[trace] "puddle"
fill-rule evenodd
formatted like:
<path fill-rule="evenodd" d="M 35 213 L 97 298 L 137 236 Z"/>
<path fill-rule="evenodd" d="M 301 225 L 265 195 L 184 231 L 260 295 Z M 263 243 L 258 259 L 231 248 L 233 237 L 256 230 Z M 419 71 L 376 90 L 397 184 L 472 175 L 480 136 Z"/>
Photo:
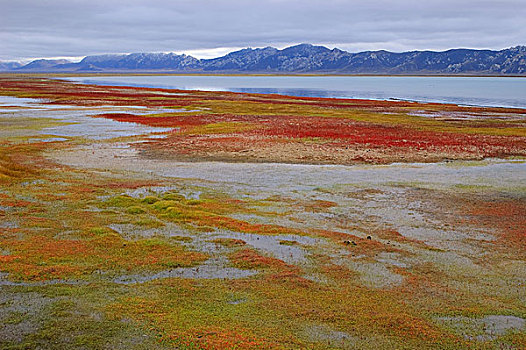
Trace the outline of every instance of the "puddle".
<path fill-rule="evenodd" d="M 526 115 L 522 114 L 498 114 L 500 113 L 482 114 L 465 113 L 457 112 L 450 112 L 442 111 L 438 112 L 428 111 L 423 110 L 421 111 L 415 111 L 407 113 L 408 115 L 413 116 L 451 120 L 460 120 L 458 121 L 467 120 L 487 120 L 491 119 L 493 120 L 497 119 L 508 120 L 524 120 L 526 117 Z"/>
<path fill-rule="evenodd" d="M 155 280 L 167 278 L 178 278 L 201 279 L 237 279 L 249 277 L 257 274 L 257 271 L 251 270 L 244 270 L 225 266 L 225 261 L 222 259 L 209 259 L 203 264 L 197 267 L 179 268 L 172 269 L 153 274 L 139 274 L 122 276 L 115 279 L 112 281 L 118 284 L 133 284 L 149 282 Z"/>
<path fill-rule="evenodd" d="M 5 96 L 0 96 L 0 109 L 3 117 L 21 119 L 26 118 L 30 121 L 39 118 L 58 120 L 67 124 L 47 127 L 37 133 L 28 131 L 28 135 L 48 135 L 56 138 L 46 138 L 50 141 L 54 141 L 58 138 L 75 137 L 82 137 L 94 140 L 102 140 L 120 137 L 125 137 L 152 134 L 160 134 L 171 131 L 171 128 L 151 127 L 129 122 L 120 122 L 105 118 L 94 118 L 90 116 L 105 113 L 128 113 L 132 111 L 139 111 L 143 114 L 178 112 L 187 112 L 183 109 L 171 109 L 159 108 L 151 109 L 140 106 L 112 106 L 82 107 L 70 105 L 61 105 L 43 104 L 44 100 L 25 98 L 20 98 Z M 18 106 L 32 109 L 22 109 L 2 108 L 2 106 Z M 151 135 L 151 137 L 161 138 L 165 135 Z"/>
<path fill-rule="evenodd" d="M 0 272 L 0 286 L 14 286 L 35 287 L 39 286 L 60 285 L 85 285 L 90 283 L 86 281 L 76 280 L 66 280 L 60 279 L 40 281 L 28 282 L 16 282 L 8 280 L 8 273 Z"/>
<path fill-rule="evenodd" d="M 135 198 L 143 198 L 147 196 L 161 196 L 169 192 L 177 192 L 177 194 L 184 196 L 188 200 L 199 200 L 202 193 L 202 191 L 189 189 L 182 186 L 154 186 L 152 187 L 143 187 L 136 189 L 126 191 L 126 195 Z"/>
<path fill-rule="evenodd" d="M 92 118 L 79 115 L 68 117 L 65 121 L 73 124 L 46 128 L 42 130 L 41 134 L 62 137 L 82 137 L 94 140 L 102 140 L 120 137 L 136 136 L 153 133 L 162 133 L 172 130 L 168 128 L 157 128 L 144 126 L 133 123 L 123 122 L 119 122 L 104 118 Z"/>
<path fill-rule="evenodd" d="M 208 279 L 235 279 L 246 278 L 257 274 L 258 272 L 254 270 L 245 270 L 227 266 L 227 259 L 219 258 L 214 259 L 210 259 L 200 266 L 183 268 L 176 268 L 149 274 L 148 273 L 140 274 L 125 275 L 109 280 L 114 283 L 127 285 L 132 284 L 143 283 L 166 278 Z M 0 286 L 16 286 L 31 287 L 57 285 L 87 285 L 93 282 L 82 280 L 67 280 L 61 279 L 30 282 L 16 282 L 8 280 L 8 274 L 0 272 Z M 97 279 L 98 282 L 107 282 L 104 278 L 102 280 Z"/>
<path fill-rule="evenodd" d="M 166 237 L 184 237 L 189 239 L 179 242 L 190 249 L 202 252 L 220 254 L 224 253 L 229 250 L 220 246 L 210 241 L 220 238 L 224 238 L 235 239 L 244 241 L 248 245 L 261 251 L 268 255 L 281 260 L 289 264 L 307 264 L 309 261 L 306 256 L 308 251 L 303 247 L 315 247 L 328 244 L 325 241 L 311 237 L 294 235 L 262 235 L 219 230 L 207 233 L 200 233 L 190 232 L 181 227 L 171 223 L 165 223 L 164 227 L 147 229 L 131 224 L 113 224 L 108 226 L 127 239 L 133 239 L 154 237 L 160 235 Z M 283 241 L 298 242 L 294 245 L 282 244 Z"/>
<path fill-rule="evenodd" d="M 148 238 L 157 236 L 172 237 L 188 237 L 190 242 L 199 237 L 197 234 L 190 232 L 182 227 L 169 222 L 163 222 L 164 226 L 156 228 L 146 228 L 132 224 L 111 224 L 107 226 L 115 231 L 124 238 L 130 240 Z M 157 220 L 156 218 L 152 218 L 152 220 Z"/>
<path fill-rule="evenodd" d="M 37 104 L 41 104 L 42 100 L 30 98 L 21 98 L 17 97 L 7 96 L 0 95 L 0 110 L 10 111 L 14 111 L 13 109 L 4 107 L 34 107 L 36 103 Z"/>
<path fill-rule="evenodd" d="M 286 245 L 279 243 L 283 241 L 294 241 L 303 246 L 318 246 L 324 243 L 322 240 L 306 236 L 292 235 L 263 235 L 243 233 L 239 233 L 228 231 L 218 230 L 211 237 L 212 239 L 219 238 L 225 238 L 242 240 L 251 246 L 277 259 L 282 260 L 288 264 L 299 265 L 308 263 L 309 261 L 306 257 L 307 252 L 305 248 L 295 245 Z"/>
<path fill-rule="evenodd" d="M 345 266 L 359 274 L 361 283 L 368 288 L 385 289 L 400 286 L 404 281 L 404 277 L 389 270 L 387 267 L 380 263 L 372 262 L 364 262 L 350 258 L 348 259 L 340 259 L 335 262 L 340 265 Z"/>

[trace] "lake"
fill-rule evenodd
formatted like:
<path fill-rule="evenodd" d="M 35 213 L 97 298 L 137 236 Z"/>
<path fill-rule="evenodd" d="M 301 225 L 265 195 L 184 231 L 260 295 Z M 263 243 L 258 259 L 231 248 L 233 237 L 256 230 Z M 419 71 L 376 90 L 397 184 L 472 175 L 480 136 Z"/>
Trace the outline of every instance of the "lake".
<path fill-rule="evenodd" d="M 374 76 L 228 76 L 206 75 L 123 76 L 69 77 L 67 80 L 90 84 L 170 88 L 190 90 L 225 91 L 252 93 L 274 93 L 286 95 L 311 97 L 348 98 L 376 99 L 383 100 L 396 99 L 427 102 L 451 103 L 465 105 L 526 108 L 526 78 L 514 77 L 428 77 Z"/>

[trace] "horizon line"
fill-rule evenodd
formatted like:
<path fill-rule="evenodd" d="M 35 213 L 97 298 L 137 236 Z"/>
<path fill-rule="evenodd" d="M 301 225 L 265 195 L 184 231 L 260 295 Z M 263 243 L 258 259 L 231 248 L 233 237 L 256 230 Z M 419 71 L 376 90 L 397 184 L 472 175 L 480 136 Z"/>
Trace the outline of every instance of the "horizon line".
<path fill-rule="evenodd" d="M 352 52 L 338 48 L 337 45 L 331 45 L 304 43 L 298 43 L 285 46 L 281 45 L 273 46 L 271 45 L 261 46 L 231 47 L 225 47 L 206 49 L 197 49 L 169 51 L 144 51 L 124 52 L 108 53 L 90 54 L 82 56 L 51 56 L 27 58 L 0 60 L 0 62 L 9 63 L 19 63 L 25 65 L 38 60 L 58 60 L 62 59 L 67 60 L 71 63 L 77 63 L 90 56 L 117 55 L 127 55 L 141 53 L 150 53 L 186 55 L 201 60 L 213 59 L 223 57 L 231 53 L 247 49 L 255 49 L 274 48 L 279 50 L 302 45 L 307 45 L 323 47 L 333 50 L 338 49 L 353 54 L 357 54 L 365 52 L 371 52 L 384 51 L 394 53 L 421 52 L 446 52 L 452 50 L 500 51 L 512 48 L 526 46 L 526 44 L 519 44 L 496 49 L 497 48 L 480 48 L 458 47 L 439 50 L 429 49 L 415 49 L 402 51 L 398 51 L 382 49 L 354 51 Z M 214 55 L 209 55 L 205 53 L 214 51 L 222 54 Z"/>

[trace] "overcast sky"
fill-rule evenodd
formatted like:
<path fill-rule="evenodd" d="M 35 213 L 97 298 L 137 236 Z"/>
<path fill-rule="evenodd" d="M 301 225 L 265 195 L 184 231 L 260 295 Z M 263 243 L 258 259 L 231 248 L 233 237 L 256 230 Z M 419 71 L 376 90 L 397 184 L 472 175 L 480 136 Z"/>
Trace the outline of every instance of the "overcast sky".
<path fill-rule="evenodd" d="M 500 49 L 512 46 L 526 44 L 526 0 L 346 0 L 103 0 L 0 0 L 0 60 L 26 59 L 44 57 L 74 57 L 104 53 L 159 52 L 184 52 L 200 58 L 216 57 L 238 48 L 273 46 L 280 48 L 297 43 L 310 43 L 336 47 L 353 52 L 382 49 L 394 51 L 419 50 L 442 50 L 459 47 Z"/>

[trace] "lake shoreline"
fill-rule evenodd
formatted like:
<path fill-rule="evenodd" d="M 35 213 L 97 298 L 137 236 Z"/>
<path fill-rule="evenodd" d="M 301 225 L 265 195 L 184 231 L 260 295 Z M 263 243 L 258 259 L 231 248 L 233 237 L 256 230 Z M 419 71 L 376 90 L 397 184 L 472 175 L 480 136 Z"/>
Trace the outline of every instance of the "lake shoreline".
<path fill-rule="evenodd" d="M 396 100 L 430 103 L 455 104 L 469 106 L 514 108 L 526 108 L 526 85 L 519 80 L 495 77 L 443 76 L 410 76 L 364 75 L 344 76 L 322 75 L 161 75 L 148 75 L 103 75 L 66 77 L 55 77 L 87 84 L 141 87 L 209 91 L 224 91 L 246 93 L 277 94 L 288 96 L 326 98 L 379 100 L 383 101 Z"/>

